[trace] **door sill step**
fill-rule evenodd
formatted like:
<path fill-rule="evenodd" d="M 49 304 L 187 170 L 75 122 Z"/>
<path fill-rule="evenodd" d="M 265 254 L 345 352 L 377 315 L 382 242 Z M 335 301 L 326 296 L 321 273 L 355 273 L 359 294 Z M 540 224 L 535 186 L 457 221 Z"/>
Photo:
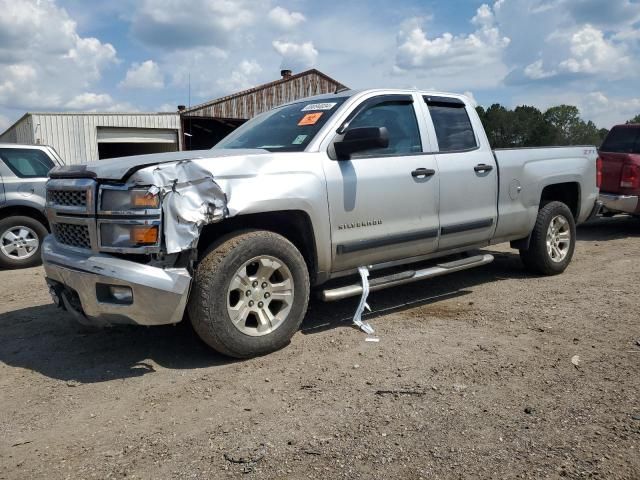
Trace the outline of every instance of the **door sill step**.
<path fill-rule="evenodd" d="M 481 266 L 490 263 L 495 259 L 491 254 L 483 254 L 463 259 L 439 264 L 432 267 L 426 268 L 419 270 L 411 270 L 370 279 L 369 284 L 370 291 L 375 291 L 379 290 L 439 276 Z M 328 302 L 361 295 L 363 290 L 361 283 L 358 283 L 322 291 L 321 296 L 322 300 Z"/>

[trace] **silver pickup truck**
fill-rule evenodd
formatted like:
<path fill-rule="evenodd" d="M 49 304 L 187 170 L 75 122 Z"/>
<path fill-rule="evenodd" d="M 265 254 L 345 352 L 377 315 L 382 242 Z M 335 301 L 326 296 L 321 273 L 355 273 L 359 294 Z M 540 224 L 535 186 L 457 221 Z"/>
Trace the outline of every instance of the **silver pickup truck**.
<path fill-rule="evenodd" d="M 302 323 L 312 286 L 327 302 L 489 263 L 493 258 L 489 253 L 470 253 L 479 248 L 506 241 L 519 250 L 525 266 L 536 273 L 550 275 L 564 271 L 573 256 L 576 224 L 584 221 L 597 209 L 596 150 L 593 146 L 492 151 L 471 101 L 461 95 L 404 90 L 347 91 L 305 99 L 276 108 L 249 121 L 210 150 L 133 157 L 53 169 L 48 184 L 47 214 L 53 233 L 44 241 L 43 258 L 52 298 L 82 322 L 97 325 L 128 323 L 143 325 L 176 324 L 187 314 L 195 330 L 208 345 L 229 356 L 248 357 L 267 353 L 286 345 Z M 353 276 L 365 266 L 372 278 Z"/>

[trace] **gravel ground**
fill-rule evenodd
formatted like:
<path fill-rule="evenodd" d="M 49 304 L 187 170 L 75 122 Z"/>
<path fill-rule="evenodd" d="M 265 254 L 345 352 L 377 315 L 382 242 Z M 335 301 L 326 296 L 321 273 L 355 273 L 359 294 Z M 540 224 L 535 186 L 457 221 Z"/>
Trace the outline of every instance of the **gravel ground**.
<path fill-rule="evenodd" d="M 0 478 L 146 478 L 258 478 L 262 479 L 339 478 L 429 479 L 434 478 L 640 478 L 640 293 L 640 221 L 616 217 L 581 227 L 574 261 L 564 275 L 544 278 L 525 274 L 516 254 L 502 246 L 488 250 L 496 253 L 496 262 L 485 267 L 374 294 L 369 299 L 374 312 L 370 317 L 380 343 L 365 342 L 365 336 L 345 321 L 354 311 L 358 299 L 329 304 L 313 301 L 302 329 L 287 348 L 263 358 L 233 362 L 206 349 L 186 327 L 117 328 L 94 332 L 84 331 L 50 303 L 41 268 L 0 273 Z"/>

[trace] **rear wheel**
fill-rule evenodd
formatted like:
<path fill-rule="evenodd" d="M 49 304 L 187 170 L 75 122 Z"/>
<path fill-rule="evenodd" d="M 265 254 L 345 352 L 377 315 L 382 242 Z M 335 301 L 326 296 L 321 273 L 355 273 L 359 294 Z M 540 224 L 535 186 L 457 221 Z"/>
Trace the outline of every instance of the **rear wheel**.
<path fill-rule="evenodd" d="M 299 327 L 306 312 L 309 296 L 309 277 L 305 260 L 295 246 L 284 237 L 269 231 L 251 231 L 237 233 L 212 246 L 203 257 L 196 271 L 188 311 L 194 329 L 203 341 L 219 352 L 232 357 L 246 358 L 269 353 L 285 346 Z"/>
<path fill-rule="evenodd" d="M 40 253 L 42 241 L 48 233 L 46 228 L 43 224 L 31 217 L 21 216 L 11 216 L 0 220 L 0 268 L 7 268 L 12 269 L 30 267 L 38 265 L 41 263 Z"/>
<path fill-rule="evenodd" d="M 567 205 L 561 202 L 554 201 L 543 206 L 539 211 L 535 226 L 532 232 L 528 250 L 520 250 L 520 256 L 525 266 L 531 271 L 545 275 L 553 275 L 561 273 L 566 269 L 572 258 L 574 252 L 576 239 L 576 229 L 573 215 Z"/>

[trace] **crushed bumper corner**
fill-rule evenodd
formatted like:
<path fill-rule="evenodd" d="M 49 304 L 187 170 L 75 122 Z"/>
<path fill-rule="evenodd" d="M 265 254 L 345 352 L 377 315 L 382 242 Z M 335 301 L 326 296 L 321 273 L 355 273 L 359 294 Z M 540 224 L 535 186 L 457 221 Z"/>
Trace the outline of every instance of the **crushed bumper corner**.
<path fill-rule="evenodd" d="M 51 235 L 43 241 L 42 256 L 48 284 L 58 295 L 58 304 L 65 307 L 81 323 L 102 326 L 117 324 L 158 325 L 175 324 L 182 320 L 186 306 L 192 277 L 185 268 L 164 269 L 121 259 L 110 255 L 82 252 L 59 245 Z M 124 301 L 119 297 L 106 294 L 110 289 L 130 291 L 131 295 Z"/>

